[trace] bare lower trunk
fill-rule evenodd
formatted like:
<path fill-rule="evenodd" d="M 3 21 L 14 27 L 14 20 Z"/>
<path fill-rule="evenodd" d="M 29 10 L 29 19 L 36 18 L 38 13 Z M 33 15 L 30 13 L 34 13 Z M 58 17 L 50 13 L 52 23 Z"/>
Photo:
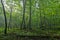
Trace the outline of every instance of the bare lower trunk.
<path fill-rule="evenodd" d="M 3 0 L 1 0 L 1 2 L 3 10 L 5 21 L 5 28 L 4 33 L 7 34 L 7 21 L 6 14 L 3 2 Z"/>
<path fill-rule="evenodd" d="M 23 0 L 23 15 L 21 27 L 22 29 L 26 29 L 25 18 L 25 10 L 26 0 Z"/>

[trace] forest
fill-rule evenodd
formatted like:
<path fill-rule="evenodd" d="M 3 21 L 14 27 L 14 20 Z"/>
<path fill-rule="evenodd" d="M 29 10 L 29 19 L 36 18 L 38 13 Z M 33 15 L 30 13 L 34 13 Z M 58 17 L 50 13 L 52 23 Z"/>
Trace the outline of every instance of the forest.
<path fill-rule="evenodd" d="M 60 0 L 0 0 L 0 40 L 60 40 Z"/>

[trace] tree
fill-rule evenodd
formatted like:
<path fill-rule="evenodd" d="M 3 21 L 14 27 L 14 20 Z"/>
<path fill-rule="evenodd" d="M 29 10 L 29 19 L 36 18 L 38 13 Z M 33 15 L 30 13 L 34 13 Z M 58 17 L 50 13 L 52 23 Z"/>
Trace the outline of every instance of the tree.
<path fill-rule="evenodd" d="M 32 7 L 31 0 L 29 1 L 30 5 L 30 9 L 29 18 L 29 29 L 33 29 L 31 27 L 31 15 L 32 9 L 31 11 Z"/>
<path fill-rule="evenodd" d="M 25 20 L 25 10 L 26 0 L 23 0 L 23 15 L 21 27 L 24 29 L 26 29 L 26 28 L 25 25 L 26 27 Z"/>
<path fill-rule="evenodd" d="M 10 16 L 8 28 L 13 26 L 12 25 L 11 23 L 12 21 L 12 9 L 13 7 L 12 6 L 14 5 L 10 4 Z M 10 3 L 12 3 L 12 0 L 10 0 Z"/>
<path fill-rule="evenodd" d="M 1 2 L 3 10 L 5 21 L 5 28 L 4 33 L 7 34 L 7 19 L 5 10 L 3 2 L 3 0 L 1 0 Z"/>

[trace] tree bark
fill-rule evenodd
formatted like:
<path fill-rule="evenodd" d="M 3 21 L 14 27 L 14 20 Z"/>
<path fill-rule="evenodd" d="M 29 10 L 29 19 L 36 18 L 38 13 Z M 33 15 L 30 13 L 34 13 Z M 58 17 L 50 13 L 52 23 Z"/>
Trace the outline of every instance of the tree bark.
<path fill-rule="evenodd" d="M 13 6 L 14 5 L 10 4 L 10 17 L 9 22 L 8 29 L 12 27 L 12 23 L 11 25 L 12 21 L 12 10 Z M 10 3 L 12 3 L 12 0 L 10 0 Z"/>
<path fill-rule="evenodd" d="M 1 0 L 1 2 L 3 10 L 5 21 L 5 27 L 4 34 L 7 34 L 7 19 L 5 10 L 3 2 L 3 0 Z"/>
<path fill-rule="evenodd" d="M 21 27 L 22 29 L 26 29 L 25 18 L 25 12 L 26 8 L 25 10 L 26 0 L 23 0 L 23 15 Z"/>
<path fill-rule="evenodd" d="M 12 9 L 11 7 L 10 17 L 9 22 L 8 29 L 12 27 L 11 23 L 12 21 Z"/>
<path fill-rule="evenodd" d="M 30 1 L 30 12 L 29 16 L 30 14 L 29 19 L 29 29 L 33 29 L 31 27 L 31 6 L 32 8 L 31 4 L 31 0 Z"/>

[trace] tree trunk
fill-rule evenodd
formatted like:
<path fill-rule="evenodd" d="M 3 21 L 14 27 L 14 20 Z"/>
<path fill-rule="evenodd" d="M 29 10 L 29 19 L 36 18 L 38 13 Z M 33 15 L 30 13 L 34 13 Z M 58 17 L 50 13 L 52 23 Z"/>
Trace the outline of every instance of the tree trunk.
<path fill-rule="evenodd" d="M 12 9 L 11 7 L 10 17 L 9 22 L 8 29 L 12 27 L 11 23 L 12 19 Z"/>
<path fill-rule="evenodd" d="M 3 2 L 3 0 L 1 0 L 1 2 L 3 10 L 5 21 L 5 28 L 4 33 L 7 34 L 7 21 L 6 14 Z"/>
<path fill-rule="evenodd" d="M 26 0 L 23 0 L 23 16 L 22 21 L 21 28 L 26 29 L 25 18 L 25 10 Z"/>
<path fill-rule="evenodd" d="M 12 21 L 12 10 L 13 6 L 14 5 L 10 4 L 10 17 L 9 22 L 8 29 L 12 27 L 12 23 L 11 25 Z M 10 0 L 10 3 L 12 3 L 12 0 Z"/>
<path fill-rule="evenodd" d="M 29 29 L 33 29 L 31 27 L 31 6 L 32 8 L 31 4 L 31 0 L 30 1 L 30 12 L 29 16 L 30 14 L 29 19 Z"/>

